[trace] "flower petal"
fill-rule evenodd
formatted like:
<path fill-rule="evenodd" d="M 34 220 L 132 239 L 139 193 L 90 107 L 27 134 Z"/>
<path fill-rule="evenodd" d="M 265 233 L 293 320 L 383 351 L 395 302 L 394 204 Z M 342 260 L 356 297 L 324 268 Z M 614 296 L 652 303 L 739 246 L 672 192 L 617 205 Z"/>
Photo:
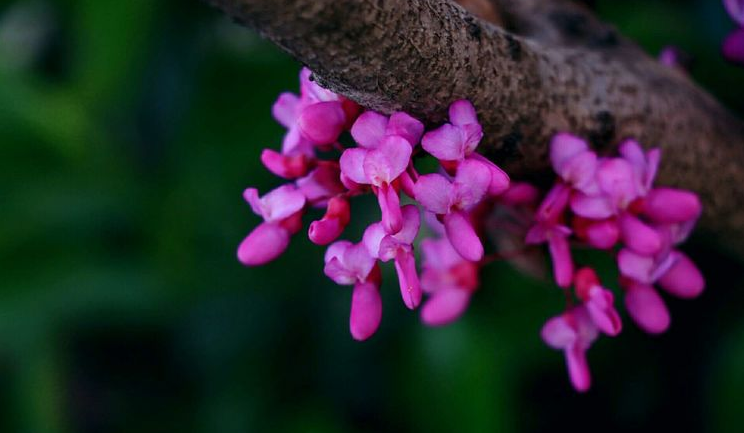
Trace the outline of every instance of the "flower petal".
<path fill-rule="evenodd" d="M 349 324 L 352 337 L 358 341 L 366 340 L 374 334 L 378 328 L 381 320 L 382 312 L 382 301 L 380 295 L 379 289 L 375 283 L 371 282 L 363 282 L 355 285 L 352 295 L 350 318 Z"/>
<path fill-rule="evenodd" d="M 449 119 L 452 124 L 458 126 L 469 124 L 478 123 L 476 111 L 471 102 L 465 99 L 454 101 L 449 107 L 448 113 L 449 115 Z"/>
<path fill-rule="evenodd" d="M 366 111 L 360 115 L 354 123 L 351 129 L 351 134 L 355 141 L 361 146 L 370 149 L 376 148 L 385 135 L 385 132 L 388 125 L 388 117 L 373 111 Z"/>
<path fill-rule="evenodd" d="M 675 262 L 666 273 L 661 276 L 658 282 L 661 287 L 668 292 L 680 298 L 689 299 L 699 296 L 705 288 L 705 282 L 704 278 L 692 260 L 681 252 L 677 252 L 678 257 Z"/>
<path fill-rule="evenodd" d="M 451 323 L 459 318 L 467 308 L 471 295 L 468 291 L 456 288 L 448 288 L 434 292 L 422 307 L 421 314 L 422 321 L 427 325 L 432 326 L 442 326 Z"/>
<path fill-rule="evenodd" d="M 444 176 L 434 173 L 420 176 L 414 186 L 415 199 L 427 210 L 436 214 L 444 214 L 448 212 L 450 208 L 451 200 L 453 193 L 453 186 Z"/>
<path fill-rule="evenodd" d="M 484 252 L 483 246 L 480 239 L 476 233 L 466 212 L 459 210 L 455 210 L 445 215 L 444 222 L 447 237 L 456 251 L 467 260 L 475 262 L 482 259 Z"/>
<path fill-rule="evenodd" d="M 346 119 L 341 103 L 337 101 L 330 101 L 328 102 L 321 102 L 307 106 L 302 111 L 297 122 L 299 128 L 302 135 L 315 144 L 329 144 L 333 143 L 337 140 L 345 125 Z"/>
<path fill-rule="evenodd" d="M 272 106 L 272 115 L 282 126 L 289 128 L 296 122 L 298 115 L 299 101 L 300 101 L 298 96 L 289 92 L 282 92 Z"/>
<path fill-rule="evenodd" d="M 552 139 L 550 145 L 550 157 L 552 165 L 556 173 L 560 174 L 564 170 L 565 164 L 575 156 L 583 152 L 589 151 L 587 143 L 582 139 L 576 136 L 566 133 L 557 133 Z"/>
<path fill-rule="evenodd" d="M 412 150 L 411 146 L 404 138 L 397 136 L 389 136 L 384 138 L 376 149 L 369 151 L 363 162 L 363 169 L 366 176 L 373 185 L 380 186 L 384 183 L 390 183 L 401 175 L 406 169 L 410 161 Z"/>
<path fill-rule="evenodd" d="M 238 248 L 237 255 L 240 262 L 248 266 L 255 266 L 265 264 L 275 259 L 285 251 L 289 243 L 290 235 L 288 231 L 277 224 L 269 223 L 262 223 L 255 228 L 241 243 Z"/>
<path fill-rule="evenodd" d="M 637 253 L 650 256 L 659 252 L 662 246 L 662 239 L 657 231 L 629 213 L 626 212 L 620 215 L 619 221 L 620 229 L 622 235 L 623 241 L 627 247 Z"/>
<path fill-rule="evenodd" d="M 576 331 L 569 323 L 565 316 L 566 315 L 559 315 L 548 320 L 543 326 L 541 330 L 541 336 L 545 344 L 555 349 L 564 349 L 569 347 L 574 344 L 578 337 Z"/>
<path fill-rule="evenodd" d="M 418 144 L 422 136 L 424 129 L 423 123 L 404 112 L 397 112 L 392 114 L 387 125 L 386 135 L 394 135 L 402 137 L 409 142 L 412 147 Z"/>
<path fill-rule="evenodd" d="M 661 298 L 654 288 L 648 285 L 642 284 L 632 284 L 627 291 L 624 299 L 626 308 L 631 317 L 638 326 L 645 331 L 652 334 L 657 334 L 665 332 L 668 328 L 670 323 L 670 317 L 666 306 Z"/>
<path fill-rule="evenodd" d="M 395 266 L 397 273 L 401 294 L 404 304 L 410 309 L 415 309 L 420 303 L 422 298 L 422 294 L 416 269 L 415 259 L 411 251 L 396 255 L 395 260 Z"/>
<path fill-rule="evenodd" d="M 449 161 L 462 160 L 465 156 L 465 144 L 463 140 L 463 135 L 460 128 L 449 124 L 445 124 L 440 127 L 432 131 L 427 132 L 423 137 L 421 141 L 422 147 L 429 153 L 440 160 Z"/>
<path fill-rule="evenodd" d="M 482 200 L 489 188 L 491 181 L 491 172 L 488 166 L 484 163 L 476 159 L 468 158 L 461 162 L 458 167 L 456 176 L 453 185 L 453 203 L 462 209 L 466 209 L 478 203 Z"/>
<path fill-rule="evenodd" d="M 362 148 L 351 148 L 344 151 L 340 158 L 340 162 L 341 172 L 348 178 L 358 184 L 369 184 L 370 182 L 365 173 L 363 168 L 363 164 L 367 154 L 369 151 Z"/>
<path fill-rule="evenodd" d="M 702 206 L 698 197 L 695 193 L 688 191 L 670 188 L 655 188 L 649 192 L 643 201 L 643 213 L 656 222 L 661 223 L 681 223 L 687 221 L 696 219 L 700 214 L 702 210 Z"/>

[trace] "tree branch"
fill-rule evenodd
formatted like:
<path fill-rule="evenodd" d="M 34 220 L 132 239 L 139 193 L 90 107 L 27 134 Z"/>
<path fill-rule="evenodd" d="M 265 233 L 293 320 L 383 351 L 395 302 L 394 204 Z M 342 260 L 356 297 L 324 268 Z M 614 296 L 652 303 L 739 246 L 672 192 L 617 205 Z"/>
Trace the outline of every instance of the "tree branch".
<path fill-rule="evenodd" d="M 744 124 L 681 73 L 658 63 L 597 19 L 584 7 L 564 0 L 492 0 L 498 23 L 503 21 L 510 32 L 478 18 L 449 0 L 206 0 L 242 23 L 252 28 L 310 67 L 321 84 L 366 106 L 386 113 L 402 109 L 432 124 L 443 120 L 449 103 L 460 98 L 470 99 L 477 108 L 486 134 L 482 151 L 517 176 L 546 172 L 549 139 L 557 131 L 568 131 L 587 137 L 599 153 L 609 153 L 623 137 L 635 137 L 647 146 L 661 146 L 664 152 L 660 182 L 697 191 L 706 206 L 701 226 L 715 233 L 726 246 L 744 253 L 744 187 Z"/>

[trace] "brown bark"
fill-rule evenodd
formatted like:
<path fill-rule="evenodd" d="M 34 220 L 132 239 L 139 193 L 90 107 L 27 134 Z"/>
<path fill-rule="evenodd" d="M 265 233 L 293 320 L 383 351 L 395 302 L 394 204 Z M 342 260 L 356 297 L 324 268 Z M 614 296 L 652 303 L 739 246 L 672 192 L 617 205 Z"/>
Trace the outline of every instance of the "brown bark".
<path fill-rule="evenodd" d="M 702 227 L 714 232 L 725 245 L 744 253 L 744 189 L 738 187 L 744 183 L 744 124 L 681 73 L 663 66 L 621 37 L 612 27 L 598 21 L 585 7 L 566 0 L 492 0 L 496 22 L 504 22 L 503 28 L 479 19 L 449 0 L 207 0 L 240 22 L 256 30 L 310 67 L 321 84 L 366 106 L 386 113 L 402 109 L 432 124 L 443 120 L 449 103 L 460 98 L 470 99 L 478 109 L 486 134 L 481 150 L 516 176 L 545 172 L 549 138 L 557 131 L 569 131 L 587 138 L 599 153 L 609 153 L 623 137 L 636 137 L 646 146 L 661 146 L 664 152 L 659 182 L 698 191 L 705 205 Z"/>

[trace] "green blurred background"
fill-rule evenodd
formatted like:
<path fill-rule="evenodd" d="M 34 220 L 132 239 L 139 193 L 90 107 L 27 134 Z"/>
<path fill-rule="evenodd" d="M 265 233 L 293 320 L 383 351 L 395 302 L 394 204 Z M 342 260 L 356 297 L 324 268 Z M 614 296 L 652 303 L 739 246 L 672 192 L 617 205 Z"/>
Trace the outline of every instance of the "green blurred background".
<path fill-rule="evenodd" d="M 270 106 L 280 90 L 297 90 L 298 63 L 197 0 L 0 0 L 0 352 L 0 432 L 318 432 L 425 431 L 429 432 L 658 431 L 744 432 L 744 274 L 738 261 L 716 252 L 715 246 L 693 239 L 687 251 L 699 262 L 710 284 L 698 301 L 669 301 L 674 325 L 663 337 L 648 337 L 629 324 L 618 339 L 601 338 L 589 354 L 595 384 L 588 395 L 576 395 L 568 384 L 561 354 L 545 347 L 537 336 L 544 319 L 562 309 L 561 294 L 550 284 L 522 275 L 501 262 L 489 267 L 469 313 L 454 326 L 428 329 L 400 303 L 390 269 L 386 269 L 384 319 L 378 335 L 361 345 L 348 336 L 349 288 L 336 286 L 322 275 L 322 250 L 298 235 L 283 258 L 263 268 L 243 268 L 235 258 L 236 245 L 258 221 L 241 198 L 242 189 L 252 184 L 263 192 L 279 184 L 258 162 L 261 148 L 278 146 L 283 130 L 271 119 Z M 676 1 L 606 0 L 597 2 L 601 14 L 652 52 L 673 43 L 696 57 L 694 77 L 735 111 L 744 112 L 744 70 L 723 63 L 717 47 L 733 26 L 717 0 Z M 354 240 L 377 214 L 371 201 L 354 203 L 360 221 L 346 232 Z"/>

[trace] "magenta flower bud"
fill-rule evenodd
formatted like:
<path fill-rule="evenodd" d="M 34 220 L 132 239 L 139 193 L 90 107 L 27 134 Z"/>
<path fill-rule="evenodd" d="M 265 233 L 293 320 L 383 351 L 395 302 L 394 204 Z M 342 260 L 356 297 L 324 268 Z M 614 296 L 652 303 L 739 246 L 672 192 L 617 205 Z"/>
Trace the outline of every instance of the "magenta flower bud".
<path fill-rule="evenodd" d="M 624 300 L 626 308 L 631 317 L 638 326 L 645 331 L 652 334 L 659 334 L 664 332 L 668 329 L 670 322 L 670 318 L 668 310 L 664 302 L 657 292 L 652 286 L 635 282 L 631 282 L 627 288 Z"/>
<path fill-rule="evenodd" d="M 472 261 L 478 261 L 482 259 L 484 252 L 483 246 L 480 239 L 474 229 L 467 213 L 463 211 L 459 210 L 447 213 L 444 217 L 444 225 L 447 236 L 455 249 L 464 259 Z"/>
<path fill-rule="evenodd" d="M 744 27 L 733 31 L 724 41 L 722 49 L 723 54 L 726 59 L 735 64 L 744 65 Z"/>
<path fill-rule="evenodd" d="M 658 282 L 661 287 L 668 292 L 678 297 L 687 299 L 694 298 L 700 295 L 704 289 L 705 285 L 704 278 L 693 262 L 683 253 L 677 252 L 676 260 L 669 270 L 660 277 Z"/>
<path fill-rule="evenodd" d="M 613 247 L 617 242 L 620 236 L 620 230 L 617 223 L 613 218 L 596 222 L 593 222 L 586 225 L 584 234 L 586 242 L 595 248 L 602 249 L 608 249 Z"/>
<path fill-rule="evenodd" d="M 298 125 L 301 133 L 309 140 L 316 144 L 330 144 L 335 142 L 343 130 L 346 121 L 341 102 L 337 101 L 329 101 L 327 102 L 321 102 L 307 106 L 302 111 L 298 119 Z"/>
<path fill-rule="evenodd" d="M 291 156 L 285 155 L 269 149 L 264 149 L 260 157 L 261 161 L 268 170 L 278 176 L 287 179 L 295 179 L 306 175 L 311 166 L 311 159 L 303 154 L 299 154 Z"/>
<path fill-rule="evenodd" d="M 667 224 L 684 222 L 696 219 L 700 215 L 702 208 L 700 201 L 697 195 L 689 191 L 670 188 L 655 188 L 649 192 L 643 201 L 642 208 L 643 214 L 657 223 L 665 223 Z"/>
<path fill-rule="evenodd" d="M 415 309 L 421 303 L 422 297 L 422 293 L 416 268 L 415 258 L 412 251 L 410 250 L 401 252 L 395 255 L 394 263 L 398 278 L 402 298 L 406 306 L 410 309 Z"/>
<path fill-rule="evenodd" d="M 355 283 L 352 295 L 351 309 L 349 323 L 350 331 L 353 338 L 358 341 L 364 341 L 373 335 L 377 330 L 381 321 L 382 313 L 382 301 L 380 295 L 378 283 L 371 281 Z"/>
<path fill-rule="evenodd" d="M 574 268 L 568 240 L 566 235 L 562 235 L 558 232 L 553 232 L 548 238 L 548 246 L 552 262 L 555 282 L 559 287 L 566 288 L 570 286 L 573 278 L 573 272 Z"/>
<path fill-rule="evenodd" d="M 334 197 L 329 200 L 326 213 L 322 219 L 311 223 L 309 227 L 308 234 L 309 239 L 314 243 L 318 245 L 326 245 L 338 238 L 343 231 L 350 220 L 350 208 L 347 198 L 340 197 Z"/>
<path fill-rule="evenodd" d="M 290 237 L 289 231 L 275 223 L 269 223 L 265 222 L 256 227 L 240 244 L 237 253 L 239 261 L 245 265 L 252 266 L 263 265 L 279 257 L 286 249 L 289 243 Z"/>

